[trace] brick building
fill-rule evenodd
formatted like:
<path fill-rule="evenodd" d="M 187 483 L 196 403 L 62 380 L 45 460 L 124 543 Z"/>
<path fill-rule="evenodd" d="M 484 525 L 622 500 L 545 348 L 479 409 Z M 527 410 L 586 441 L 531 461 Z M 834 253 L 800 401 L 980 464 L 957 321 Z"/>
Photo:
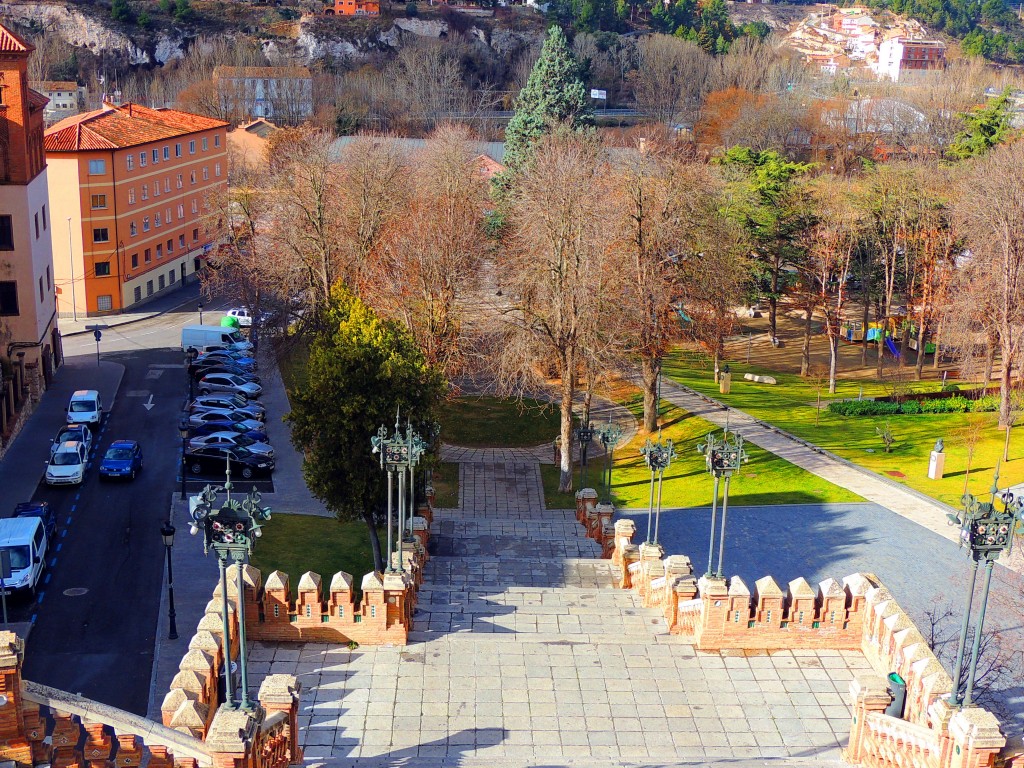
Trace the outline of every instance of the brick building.
<path fill-rule="evenodd" d="M 376 0 L 334 0 L 333 5 L 326 8 L 325 13 L 329 15 L 366 16 L 380 16 L 380 3 Z"/>
<path fill-rule="evenodd" d="M 910 73 L 945 69 L 945 44 L 935 40 L 920 40 L 897 36 L 883 41 L 878 47 L 878 62 L 873 67 L 878 77 L 886 77 L 895 82 Z"/>
<path fill-rule="evenodd" d="M 48 178 L 43 146 L 45 97 L 28 87 L 27 70 L 29 57 L 35 48 L 4 27 L 0 25 L 0 342 L 0 358 L 15 365 L 22 387 L 37 392 L 48 384 L 60 357 L 54 300 L 55 278 L 52 270 L 51 235 L 53 217 L 48 199 Z M 10 394 L 0 372 L 0 398 Z M 6 413 L 10 412 L 15 404 L 7 402 Z M 14 399 L 21 402 L 20 390 Z"/>
<path fill-rule="evenodd" d="M 69 230 L 54 239 L 54 265 L 59 286 L 58 309 L 62 315 L 71 315 L 73 301 L 76 313 L 99 314 L 123 311 L 188 281 L 202 266 L 202 257 L 213 244 L 204 229 L 205 199 L 212 192 L 227 185 L 226 125 L 223 121 L 168 109 L 152 109 L 129 103 L 117 106 L 111 105 L 61 121 L 45 133 L 45 148 L 51 176 L 50 202 L 54 220 Z"/>

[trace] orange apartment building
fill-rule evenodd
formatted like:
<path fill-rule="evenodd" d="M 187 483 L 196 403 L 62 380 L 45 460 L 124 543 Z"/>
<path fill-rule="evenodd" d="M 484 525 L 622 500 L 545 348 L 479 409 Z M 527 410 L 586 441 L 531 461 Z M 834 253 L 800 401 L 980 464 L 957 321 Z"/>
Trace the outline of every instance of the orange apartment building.
<path fill-rule="evenodd" d="M 333 5 L 326 8 L 325 11 L 326 15 L 365 16 L 380 16 L 380 4 L 378 0 L 334 0 Z"/>
<path fill-rule="evenodd" d="M 61 361 L 60 340 L 56 325 L 54 276 L 51 261 L 51 235 L 55 221 L 48 197 L 48 172 L 43 150 L 46 97 L 28 87 L 28 61 L 35 48 L 4 27 L 0 25 L 0 343 L 0 361 L 18 368 L 22 385 L 32 391 L 34 398 L 50 384 L 52 374 Z M 12 395 L 4 380 L 9 368 L 0 371 L 0 399 Z M 10 413 L 14 404 L 9 402 L 3 411 Z"/>
<path fill-rule="evenodd" d="M 49 197 L 54 225 L 53 258 L 58 290 L 57 305 L 60 316 L 76 314 L 99 315 L 122 312 L 194 279 L 213 243 L 204 226 L 207 195 L 227 184 L 226 122 L 170 109 L 154 109 L 128 103 L 70 117 L 52 126 L 45 134 L 45 148 L 50 177 Z"/>

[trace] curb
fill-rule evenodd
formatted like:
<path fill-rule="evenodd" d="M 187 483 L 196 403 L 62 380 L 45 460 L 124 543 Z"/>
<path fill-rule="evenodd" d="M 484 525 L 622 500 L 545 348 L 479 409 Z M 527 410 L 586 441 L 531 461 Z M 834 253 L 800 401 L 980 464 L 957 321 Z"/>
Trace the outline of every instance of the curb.
<path fill-rule="evenodd" d="M 106 324 L 111 328 L 129 325 L 157 317 L 178 309 L 191 303 L 194 300 L 188 299 L 168 308 L 150 313 L 120 322 Z M 89 329 L 88 330 L 74 331 L 60 334 L 62 338 L 69 338 L 92 333 Z M 100 321 L 104 318 L 100 317 L 95 319 Z"/>

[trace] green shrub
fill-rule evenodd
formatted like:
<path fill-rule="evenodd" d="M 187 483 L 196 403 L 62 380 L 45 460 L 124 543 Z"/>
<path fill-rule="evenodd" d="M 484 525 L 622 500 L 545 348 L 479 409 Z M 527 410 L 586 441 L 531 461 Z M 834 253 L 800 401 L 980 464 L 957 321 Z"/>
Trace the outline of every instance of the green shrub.
<path fill-rule="evenodd" d="M 1000 406 L 1000 397 L 996 395 L 989 395 L 980 398 L 972 402 L 971 407 L 971 411 L 975 413 L 986 412 L 995 412 L 999 410 Z"/>
<path fill-rule="evenodd" d="M 407 18 L 414 18 L 418 16 L 418 10 L 417 6 L 415 2 L 410 2 L 406 4 L 405 14 Z"/>
<path fill-rule="evenodd" d="M 910 400 L 901 404 L 901 413 L 907 415 L 916 415 L 921 413 L 921 402 L 914 400 Z"/>
<path fill-rule="evenodd" d="M 951 383 L 941 386 L 941 392 L 956 392 L 960 391 L 960 387 L 958 385 Z"/>
<path fill-rule="evenodd" d="M 900 412 L 900 404 L 871 400 L 850 400 L 850 401 L 830 402 L 827 408 L 830 413 L 843 416 L 863 416 L 894 415 Z"/>
<path fill-rule="evenodd" d="M 969 410 L 971 403 L 967 398 L 959 395 L 955 395 L 948 398 L 927 400 L 921 401 L 921 413 L 941 414 L 952 413 L 964 413 Z"/>

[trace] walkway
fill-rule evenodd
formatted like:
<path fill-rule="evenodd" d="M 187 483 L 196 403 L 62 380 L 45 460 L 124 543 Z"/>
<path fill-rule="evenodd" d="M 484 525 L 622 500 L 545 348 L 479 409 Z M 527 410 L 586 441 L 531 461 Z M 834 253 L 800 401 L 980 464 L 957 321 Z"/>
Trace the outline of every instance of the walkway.
<path fill-rule="evenodd" d="M 786 434 L 756 420 L 749 415 L 665 379 L 662 384 L 662 397 L 673 404 L 716 425 L 724 428 L 728 422 L 730 429 L 742 434 L 743 438 L 834 484 L 847 489 L 953 542 L 958 542 L 958 529 L 947 525 L 946 515 L 951 508 L 857 466 L 819 448 L 809 446 Z"/>
<path fill-rule="evenodd" d="M 572 512 L 543 510 L 538 464 L 463 464 L 462 508 L 438 510 L 433 527 L 432 550 L 409 644 L 404 647 L 275 646 L 256 644 L 250 655 L 253 688 L 266 673 L 298 673 L 304 686 L 300 721 L 307 765 L 370 766 L 538 765 L 634 766 L 711 764 L 752 765 L 774 757 L 786 765 L 840 766 L 839 753 L 848 736 L 850 713 L 845 703 L 850 679 L 869 667 L 859 653 L 813 650 L 758 656 L 701 654 L 668 631 L 657 611 L 641 608 L 633 593 L 612 587 L 612 564 L 598 558 L 596 543 L 584 538 Z"/>

